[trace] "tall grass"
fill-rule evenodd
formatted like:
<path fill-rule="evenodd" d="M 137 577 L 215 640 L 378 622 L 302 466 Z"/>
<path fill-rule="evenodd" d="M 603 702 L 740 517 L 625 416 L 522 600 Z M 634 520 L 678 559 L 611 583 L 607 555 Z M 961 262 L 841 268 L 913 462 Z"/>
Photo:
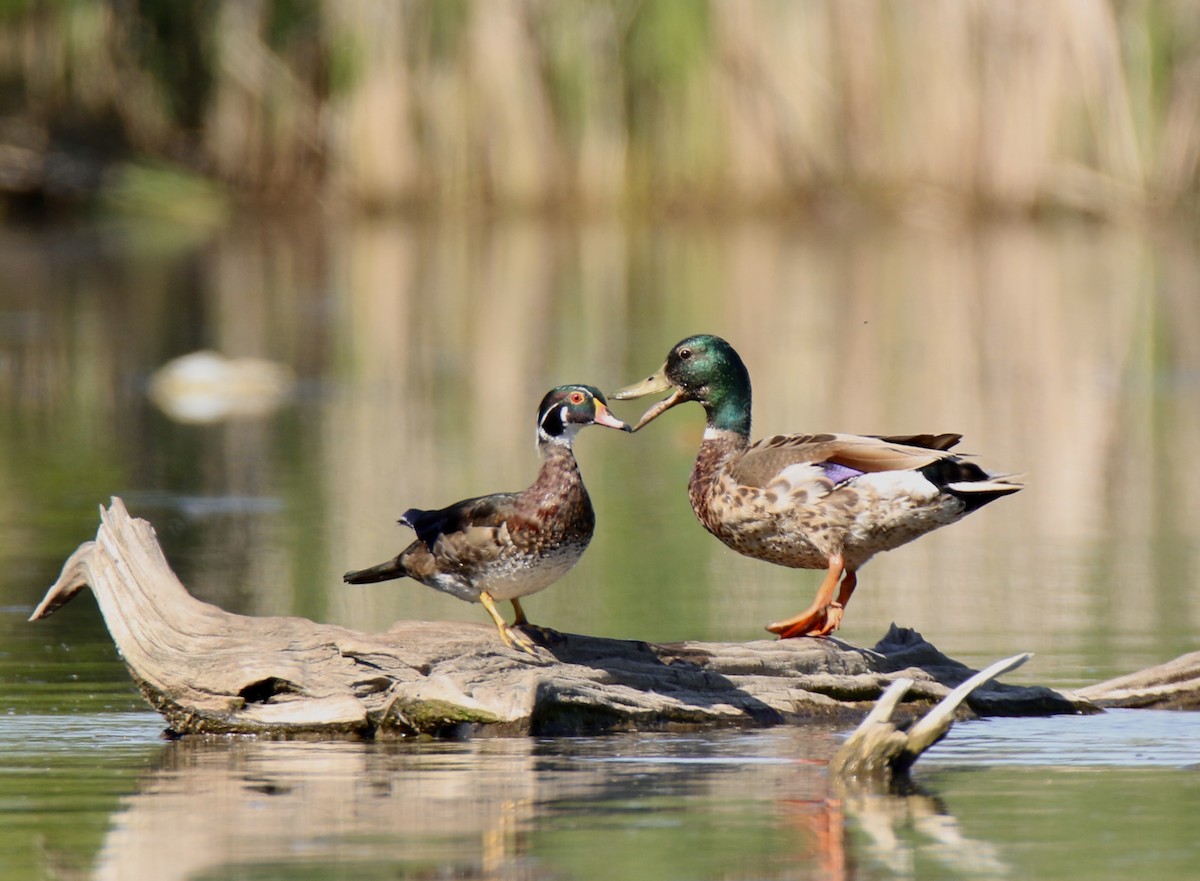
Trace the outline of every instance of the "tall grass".
<path fill-rule="evenodd" d="M 247 193 L 276 200 L 314 197 L 367 210 L 431 206 L 554 209 L 593 213 L 625 209 L 724 211 L 791 208 L 846 195 L 902 213 L 933 217 L 975 210 L 1022 214 L 1064 210 L 1108 217 L 1162 205 L 1194 205 L 1200 189 L 1200 6 L 1189 1 L 1051 0 L 1035 3 L 934 0 L 218 0 L 200 5 L 151 0 L 125 3 L 58 3 L 12 0 L 0 10 L 0 190 L 15 193 L 51 183 L 62 147 L 102 164 L 135 156 L 172 160 Z"/>

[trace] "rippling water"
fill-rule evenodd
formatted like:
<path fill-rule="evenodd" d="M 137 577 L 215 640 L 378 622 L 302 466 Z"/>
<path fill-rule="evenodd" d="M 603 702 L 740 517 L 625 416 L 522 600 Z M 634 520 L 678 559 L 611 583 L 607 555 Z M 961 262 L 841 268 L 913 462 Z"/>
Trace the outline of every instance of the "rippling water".
<path fill-rule="evenodd" d="M 1111 766 L 1174 768 L 1200 773 L 1200 714 L 1165 711 L 1112 710 L 1100 715 L 1055 717 L 1035 719 L 993 718 L 960 724 L 934 754 L 938 763 L 962 763 L 968 765 L 1001 765 L 1098 767 Z"/>

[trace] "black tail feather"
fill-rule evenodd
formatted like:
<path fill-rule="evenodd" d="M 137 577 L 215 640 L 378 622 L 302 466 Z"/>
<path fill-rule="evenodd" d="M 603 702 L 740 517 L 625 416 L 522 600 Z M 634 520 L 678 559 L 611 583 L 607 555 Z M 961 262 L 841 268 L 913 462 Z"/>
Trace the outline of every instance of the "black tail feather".
<path fill-rule="evenodd" d="M 977 464 L 953 457 L 935 462 L 921 469 L 921 473 L 942 490 L 956 497 L 964 503 L 967 514 L 999 498 L 1019 491 L 1023 486 L 1017 475 L 990 475 Z"/>
<path fill-rule="evenodd" d="M 920 469 L 921 473 L 929 480 L 941 489 L 952 483 L 963 483 L 989 480 L 989 476 L 986 471 L 977 464 L 961 459 L 956 456 L 951 456 L 934 462 Z"/>
<path fill-rule="evenodd" d="M 343 578 L 346 583 L 355 584 L 365 584 L 374 583 L 406 577 L 407 573 L 403 567 L 398 557 L 366 569 L 351 571 L 344 574 Z"/>

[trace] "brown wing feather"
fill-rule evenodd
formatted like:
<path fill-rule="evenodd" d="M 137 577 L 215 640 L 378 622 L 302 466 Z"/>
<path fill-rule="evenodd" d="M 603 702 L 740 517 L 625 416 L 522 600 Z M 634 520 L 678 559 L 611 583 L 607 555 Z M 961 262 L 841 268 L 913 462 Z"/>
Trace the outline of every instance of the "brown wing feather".
<path fill-rule="evenodd" d="M 955 446 L 962 438 L 962 434 L 952 433 L 945 433 L 941 434 L 923 434 L 904 436 L 876 436 L 881 440 L 892 443 L 942 451 L 948 450 Z"/>
<path fill-rule="evenodd" d="M 433 510 L 411 509 L 405 512 L 400 522 L 413 528 L 420 540 L 430 547 L 442 536 L 455 533 L 473 527 L 499 527 L 513 511 L 520 495 L 515 493 L 496 493 L 489 495 L 462 500 L 444 508 Z"/>
<path fill-rule="evenodd" d="M 472 526 L 452 533 L 445 533 L 438 538 L 431 550 L 442 570 L 483 569 L 500 558 L 510 546 L 508 528 L 504 525 L 497 527 Z"/>
<path fill-rule="evenodd" d="M 746 450 L 730 467 L 729 475 L 741 485 L 760 487 L 765 486 L 785 468 L 798 464 L 831 462 L 864 472 L 915 470 L 952 455 L 944 451 L 959 440 L 960 436 L 951 434 L 880 437 L 834 434 L 775 436 L 759 441 Z"/>

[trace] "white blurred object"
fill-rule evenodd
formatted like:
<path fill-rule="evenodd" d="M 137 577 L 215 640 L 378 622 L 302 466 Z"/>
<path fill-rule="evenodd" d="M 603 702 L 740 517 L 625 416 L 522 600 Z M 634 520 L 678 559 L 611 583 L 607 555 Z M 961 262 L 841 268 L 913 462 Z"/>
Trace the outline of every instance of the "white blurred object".
<path fill-rule="evenodd" d="M 159 369 L 150 380 L 149 395 L 161 410 L 177 422 L 208 423 L 236 417 L 261 416 L 271 412 L 291 396 L 296 381 L 290 366 L 260 358 L 229 358 L 216 352 L 204 350 L 176 358 Z"/>

